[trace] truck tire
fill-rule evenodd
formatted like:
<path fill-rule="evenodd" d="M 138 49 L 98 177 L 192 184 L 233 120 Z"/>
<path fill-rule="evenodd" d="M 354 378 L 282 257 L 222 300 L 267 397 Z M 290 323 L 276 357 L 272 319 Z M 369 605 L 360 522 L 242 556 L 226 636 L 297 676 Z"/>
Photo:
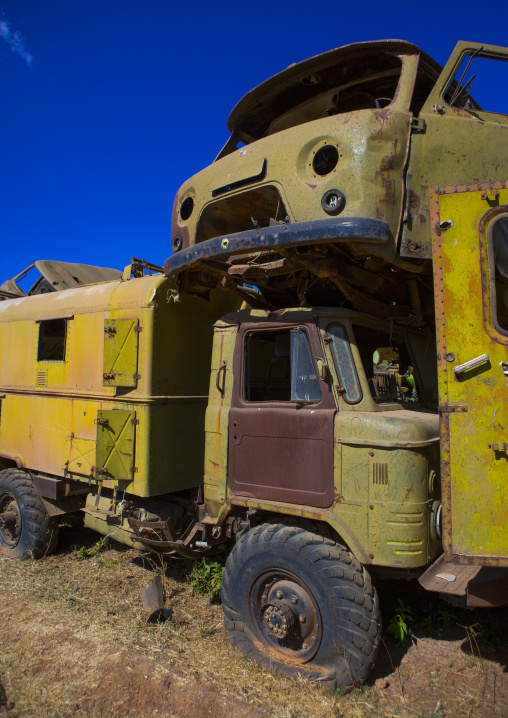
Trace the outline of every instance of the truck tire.
<path fill-rule="evenodd" d="M 58 523 L 54 518 L 50 518 L 40 497 L 35 489 L 29 474 L 19 469 L 7 469 L 0 472 L 0 554 L 15 558 L 40 558 L 54 551 L 58 540 Z"/>
<path fill-rule="evenodd" d="M 380 640 L 381 622 L 378 598 L 365 569 L 346 549 L 335 542 L 301 528 L 277 523 L 265 523 L 241 535 L 228 558 L 224 572 L 221 595 L 226 627 L 231 641 L 241 652 L 271 670 L 287 676 L 301 675 L 324 684 L 329 690 L 341 685 L 346 690 L 365 681 L 374 666 Z"/>

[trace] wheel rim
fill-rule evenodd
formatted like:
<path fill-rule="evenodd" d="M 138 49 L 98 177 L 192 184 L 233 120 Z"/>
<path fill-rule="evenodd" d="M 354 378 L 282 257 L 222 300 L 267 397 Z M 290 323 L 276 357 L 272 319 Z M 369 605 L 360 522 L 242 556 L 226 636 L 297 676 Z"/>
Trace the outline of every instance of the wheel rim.
<path fill-rule="evenodd" d="M 309 588 L 295 575 L 288 571 L 274 569 L 260 573 L 252 583 L 249 596 L 249 605 L 252 622 L 265 649 L 291 662 L 306 663 L 315 656 L 322 639 L 322 622 L 318 604 Z"/>
<path fill-rule="evenodd" d="M 9 548 L 14 548 L 18 543 L 21 537 L 22 525 L 21 515 L 17 501 L 14 496 L 7 492 L 0 495 L 0 543 Z"/>

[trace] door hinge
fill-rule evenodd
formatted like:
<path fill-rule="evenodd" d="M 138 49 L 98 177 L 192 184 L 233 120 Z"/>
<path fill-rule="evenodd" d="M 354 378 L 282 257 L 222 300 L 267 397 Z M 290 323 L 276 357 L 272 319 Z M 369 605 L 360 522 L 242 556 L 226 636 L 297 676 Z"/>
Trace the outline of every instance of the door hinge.
<path fill-rule="evenodd" d="M 444 405 L 440 405 L 439 408 L 439 413 L 442 414 L 460 412 L 466 412 L 468 411 L 468 407 L 464 405 L 457 405 L 453 406 Z"/>
<path fill-rule="evenodd" d="M 411 128 L 414 133 L 426 133 L 426 123 L 423 118 L 413 117 L 411 120 Z"/>

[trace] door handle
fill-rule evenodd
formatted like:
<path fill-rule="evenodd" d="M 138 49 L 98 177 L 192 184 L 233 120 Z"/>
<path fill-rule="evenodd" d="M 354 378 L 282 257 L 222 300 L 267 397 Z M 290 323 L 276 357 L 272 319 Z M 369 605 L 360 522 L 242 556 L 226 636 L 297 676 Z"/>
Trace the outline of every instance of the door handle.
<path fill-rule="evenodd" d="M 475 368 L 489 361 L 489 357 L 487 354 L 483 354 L 469 361 L 455 367 L 453 370 L 456 375 L 468 370 Z"/>
<path fill-rule="evenodd" d="M 220 378 L 221 372 L 224 372 L 224 378 L 225 376 L 226 366 L 226 362 L 223 362 L 223 363 L 219 368 L 217 371 L 216 378 L 216 387 L 219 392 L 220 392 L 221 396 L 224 396 L 225 390 L 225 383 L 224 381 L 224 386 L 221 387 L 220 382 Z"/>

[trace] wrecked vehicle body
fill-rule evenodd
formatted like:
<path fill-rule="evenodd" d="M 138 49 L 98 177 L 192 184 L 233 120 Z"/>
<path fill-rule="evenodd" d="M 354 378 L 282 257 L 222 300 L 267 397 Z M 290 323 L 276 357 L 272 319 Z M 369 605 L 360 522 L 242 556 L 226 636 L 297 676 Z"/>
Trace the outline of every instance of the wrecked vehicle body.
<path fill-rule="evenodd" d="M 202 294 L 221 283 L 247 293 L 249 285 L 256 285 L 259 305 L 269 309 L 300 305 L 344 305 L 384 318 L 390 317 L 417 326 L 433 322 L 431 254 L 429 187 L 505 180 L 508 154 L 508 115 L 480 108 L 473 95 L 482 88 L 482 77 L 470 79 L 478 63 L 508 71 L 508 49 L 460 41 L 444 68 L 411 43 L 396 40 L 352 44 L 293 65 L 249 92 L 232 111 L 228 124 L 231 136 L 214 163 L 185 182 L 175 198 L 172 227 L 172 255 L 166 260 L 165 274 L 180 277 L 180 290 Z"/>

